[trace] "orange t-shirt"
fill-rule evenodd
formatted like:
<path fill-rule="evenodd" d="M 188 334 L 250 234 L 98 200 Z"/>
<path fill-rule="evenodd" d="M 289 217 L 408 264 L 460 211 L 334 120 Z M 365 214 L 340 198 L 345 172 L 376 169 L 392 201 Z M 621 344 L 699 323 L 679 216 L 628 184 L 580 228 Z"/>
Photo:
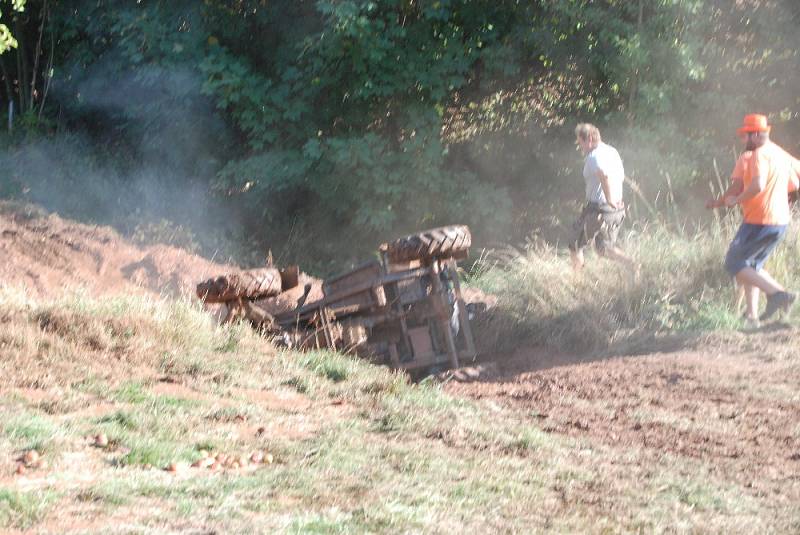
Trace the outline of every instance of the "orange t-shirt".
<path fill-rule="evenodd" d="M 756 150 L 744 152 L 737 161 L 731 179 L 741 179 L 746 190 L 754 177 L 765 177 L 765 186 L 763 190 L 750 200 L 741 203 L 745 223 L 764 225 L 787 225 L 791 219 L 787 193 L 797 189 L 797 181 L 800 176 L 800 162 L 776 144 L 769 141 Z"/>

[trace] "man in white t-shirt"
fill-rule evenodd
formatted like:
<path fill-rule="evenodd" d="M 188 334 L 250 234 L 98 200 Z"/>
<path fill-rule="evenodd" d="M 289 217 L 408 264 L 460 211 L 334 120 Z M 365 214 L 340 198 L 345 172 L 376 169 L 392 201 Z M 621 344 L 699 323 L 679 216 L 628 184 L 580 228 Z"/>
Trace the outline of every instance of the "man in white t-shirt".
<path fill-rule="evenodd" d="M 583 173 L 585 184 L 585 199 L 587 203 L 575 225 L 576 235 L 570 244 L 573 267 L 579 271 L 584 265 L 583 249 L 592 242 L 599 254 L 620 262 L 635 270 L 636 264 L 615 245 L 621 225 L 625 217 L 625 206 L 623 200 L 623 183 L 625 174 L 622 161 L 616 149 L 602 141 L 598 127 L 588 123 L 580 123 L 575 129 L 576 143 L 586 158 Z"/>

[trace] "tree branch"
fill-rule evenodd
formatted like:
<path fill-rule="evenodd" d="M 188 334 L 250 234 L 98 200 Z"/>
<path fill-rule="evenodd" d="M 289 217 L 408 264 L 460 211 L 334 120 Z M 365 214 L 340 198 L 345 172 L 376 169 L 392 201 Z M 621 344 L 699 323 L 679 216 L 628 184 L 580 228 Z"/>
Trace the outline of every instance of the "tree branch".
<path fill-rule="evenodd" d="M 47 0 L 45 0 L 42 6 L 41 13 L 41 22 L 39 26 L 39 34 L 35 50 L 33 68 L 31 76 L 30 93 L 29 111 L 33 111 L 35 109 L 36 81 L 41 53 L 41 44 L 45 26 L 47 5 Z"/>
<path fill-rule="evenodd" d="M 40 105 L 38 116 L 38 119 L 41 120 L 46 99 L 48 94 L 52 79 L 52 75 L 55 44 L 53 30 L 51 25 L 50 30 L 50 45 L 48 57 L 48 61 L 45 73 L 45 84 L 42 99 Z"/>
<path fill-rule="evenodd" d="M 22 31 L 22 27 L 19 16 L 15 16 L 15 28 L 17 43 L 17 72 L 20 100 L 20 112 L 24 112 L 28 107 L 29 96 L 26 91 L 28 87 L 28 66 L 24 43 L 24 34 Z"/>

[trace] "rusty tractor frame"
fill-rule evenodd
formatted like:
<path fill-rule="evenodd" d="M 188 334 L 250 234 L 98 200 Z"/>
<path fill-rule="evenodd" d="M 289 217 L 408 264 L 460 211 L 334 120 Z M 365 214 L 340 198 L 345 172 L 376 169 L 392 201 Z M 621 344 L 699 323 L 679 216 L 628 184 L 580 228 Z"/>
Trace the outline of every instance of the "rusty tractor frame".
<path fill-rule="evenodd" d="M 468 314 L 462 297 L 454 259 L 436 259 L 425 262 L 411 262 L 401 265 L 375 261 L 365 263 L 348 272 L 328 280 L 323 285 L 325 297 L 318 301 L 276 316 L 275 321 L 295 344 L 302 347 L 322 347 L 355 352 L 398 369 L 455 368 L 476 355 Z"/>
<path fill-rule="evenodd" d="M 230 308 L 244 309 L 244 316 L 275 335 L 276 340 L 288 346 L 302 349 L 325 348 L 354 353 L 395 369 L 418 372 L 455 368 L 477 357 L 467 309 L 462 294 L 457 271 L 457 261 L 466 258 L 471 239 L 467 226 L 452 226 L 435 229 L 382 244 L 380 248 L 380 259 L 366 262 L 344 273 L 322 282 L 322 298 L 305 304 L 305 296 L 309 294 L 310 285 L 306 286 L 305 293 L 295 308 L 281 312 L 273 316 L 258 312 L 257 304 L 241 298 L 224 301 Z M 293 266 L 280 272 L 282 291 L 297 286 L 299 269 Z"/>

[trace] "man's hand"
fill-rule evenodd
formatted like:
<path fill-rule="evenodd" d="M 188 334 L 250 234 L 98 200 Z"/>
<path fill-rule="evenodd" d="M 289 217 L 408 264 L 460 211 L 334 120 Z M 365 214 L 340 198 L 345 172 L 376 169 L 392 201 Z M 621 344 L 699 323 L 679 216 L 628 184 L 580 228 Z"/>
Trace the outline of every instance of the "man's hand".
<path fill-rule="evenodd" d="M 705 206 L 706 209 L 714 209 L 719 207 L 723 205 L 722 204 L 719 199 L 715 198 L 714 199 L 710 199 L 706 201 Z"/>
<path fill-rule="evenodd" d="M 735 196 L 731 195 L 733 196 L 727 196 L 724 198 L 724 202 L 725 206 L 729 207 L 733 207 L 739 203 L 738 198 L 738 196 Z"/>
<path fill-rule="evenodd" d="M 624 208 L 624 202 L 621 200 L 617 201 L 607 201 L 607 204 L 613 208 L 619 210 Z"/>

